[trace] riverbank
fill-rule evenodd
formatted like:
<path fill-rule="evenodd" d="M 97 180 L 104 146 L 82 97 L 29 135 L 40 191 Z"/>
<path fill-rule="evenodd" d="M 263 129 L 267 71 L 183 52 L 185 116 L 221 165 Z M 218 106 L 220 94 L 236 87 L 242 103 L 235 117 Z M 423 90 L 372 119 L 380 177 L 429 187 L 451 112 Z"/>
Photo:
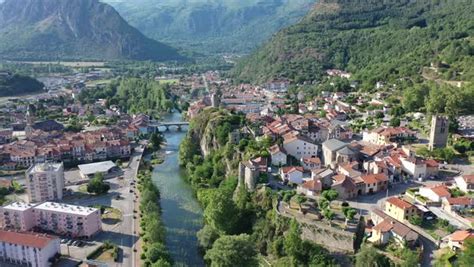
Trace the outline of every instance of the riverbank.
<path fill-rule="evenodd" d="M 164 135 L 166 143 L 158 154 L 164 156 L 164 161 L 160 164 L 155 166 L 152 175 L 153 182 L 160 191 L 161 218 L 165 229 L 165 244 L 175 265 L 180 266 L 205 266 L 203 258 L 200 252 L 196 235 L 203 225 L 203 216 L 201 207 L 198 202 L 192 189 L 186 181 L 186 176 L 179 166 L 178 161 L 178 152 L 180 143 L 184 138 L 187 132 L 181 131 L 166 131 Z M 162 121 L 182 121 L 181 114 L 177 113 L 162 116 Z"/>

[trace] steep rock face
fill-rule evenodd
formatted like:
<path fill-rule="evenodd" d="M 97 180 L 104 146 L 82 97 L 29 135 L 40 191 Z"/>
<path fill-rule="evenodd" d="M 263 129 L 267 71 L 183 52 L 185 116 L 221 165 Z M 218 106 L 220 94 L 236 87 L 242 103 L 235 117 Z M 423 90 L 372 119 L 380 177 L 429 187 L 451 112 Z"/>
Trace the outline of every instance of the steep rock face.
<path fill-rule="evenodd" d="M 472 47 L 472 14 L 474 6 L 463 1 L 395 0 L 382 1 L 364 0 L 358 1 L 336 0 L 320 0 L 304 19 L 274 35 L 271 40 L 239 64 L 234 70 L 235 77 L 243 81 L 264 82 L 273 78 L 282 77 L 288 78 L 298 83 L 317 81 L 321 79 L 327 69 L 332 68 L 345 69 L 356 74 L 356 78 L 373 81 L 410 77 L 419 74 L 420 70 L 434 61 L 442 61 L 456 66 L 456 72 L 473 74 L 466 66 L 472 65 L 472 56 L 465 47 Z M 459 52 L 455 57 L 451 51 L 457 48 Z"/>
<path fill-rule="evenodd" d="M 122 59 L 145 60 L 169 60 L 182 59 L 175 49 L 146 37 L 137 30 L 129 25 L 112 7 L 97 0 L 6 0 L 0 7 L 0 54 L 3 58 L 26 59 L 94 59 L 107 60 Z"/>
<path fill-rule="evenodd" d="M 161 40 L 171 44 L 204 53 L 229 52 L 249 52 L 280 29 L 298 21 L 309 11 L 316 0 L 104 0 L 115 7 L 129 23 L 156 40 Z"/>

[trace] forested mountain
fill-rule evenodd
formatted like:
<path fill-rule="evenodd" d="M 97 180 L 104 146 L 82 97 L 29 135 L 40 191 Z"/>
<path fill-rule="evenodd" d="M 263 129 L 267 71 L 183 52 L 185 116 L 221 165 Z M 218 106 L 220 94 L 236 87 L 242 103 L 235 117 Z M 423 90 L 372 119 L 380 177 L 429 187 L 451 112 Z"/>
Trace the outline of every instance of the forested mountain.
<path fill-rule="evenodd" d="M 234 70 L 234 76 L 243 81 L 263 82 L 276 77 L 286 77 L 296 82 L 311 81 L 320 79 L 325 70 L 331 68 L 344 69 L 355 74 L 355 78 L 371 85 L 380 80 L 393 80 L 404 77 L 419 78 L 423 67 L 433 63 L 437 66 L 443 65 L 447 71 L 443 74 L 447 80 L 455 80 L 474 81 L 473 41 L 474 21 L 472 17 L 474 6 L 473 1 L 393 0 L 384 1 L 372 0 L 349 1 L 345 0 L 321 0 L 301 22 L 279 32 L 266 45 L 244 60 Z"/>
<path fill-rule="evenodd" d="M 316 0 L 102 0 L 114 6 L 127 21 L 148 36 L 157 40 L 165 42 L 177 47 L 183 47 L 187 49 L 207 54 L 219 52 L 249 52 L 280 29 L 297 22 L 309 11 Z"/>
<path fill-rule="evenodd" d="M 97 0 L 6 0 L 0 6 L 0 57 L 9 59 L 42 60 L 61 59 L 66 60 L 70 59 L 101 60 L 129 59 L 138 60 L 173 60 L 182 58 L 175 49 L 146 37 L 137 30 L 129 25 L 112 7 Z"/>
<path fill-rule="evenodd" d="M 40 82 L 33 78 L 21 75 L 13 74 L 2 72 L 0 72 L 0 97 L 7 96 L 13 96 L 25 94 L 38 92 L 44 89 L 44 85 Z"/>

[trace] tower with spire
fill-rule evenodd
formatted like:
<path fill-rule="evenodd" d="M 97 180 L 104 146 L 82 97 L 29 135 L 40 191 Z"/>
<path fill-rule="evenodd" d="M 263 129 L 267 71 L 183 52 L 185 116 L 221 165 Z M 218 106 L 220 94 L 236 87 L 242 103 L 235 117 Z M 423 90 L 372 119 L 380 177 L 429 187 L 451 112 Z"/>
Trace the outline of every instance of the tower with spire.
<path fill-rule="evenodd" d="M 29 105 L 27 108 L 26 115 L 26 121 L 25 134 L 27 138 L 30 138 L 32 136 L 34 129 L 33 130 L 34 119 L 31 113 Z"/>

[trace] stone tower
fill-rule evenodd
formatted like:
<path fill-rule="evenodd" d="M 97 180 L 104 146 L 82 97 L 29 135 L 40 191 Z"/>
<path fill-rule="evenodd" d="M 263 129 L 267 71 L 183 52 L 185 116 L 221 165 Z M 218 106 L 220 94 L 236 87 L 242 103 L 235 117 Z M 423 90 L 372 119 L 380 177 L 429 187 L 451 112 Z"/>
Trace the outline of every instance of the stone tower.
<path fill-rule="evenodd" d="M 430 137 L 429 142 L 429 149 L 432 150 L 435 148 L 442 148 L 446 147 L 448 138 L 449 122 L 448 118 L 445 116 L 434 115 L 432 118 L 431 125 Z"/>
<path fill-rule="evenodd" d="M 25 132 L 26 137 L 29 138 L 30 138 L 34 130 L 33 128 L 34 120 L 33 115 L 32 117 L 31 112 L 29 106 L 28 106 L 25 117 L 26 121 Z"/>

